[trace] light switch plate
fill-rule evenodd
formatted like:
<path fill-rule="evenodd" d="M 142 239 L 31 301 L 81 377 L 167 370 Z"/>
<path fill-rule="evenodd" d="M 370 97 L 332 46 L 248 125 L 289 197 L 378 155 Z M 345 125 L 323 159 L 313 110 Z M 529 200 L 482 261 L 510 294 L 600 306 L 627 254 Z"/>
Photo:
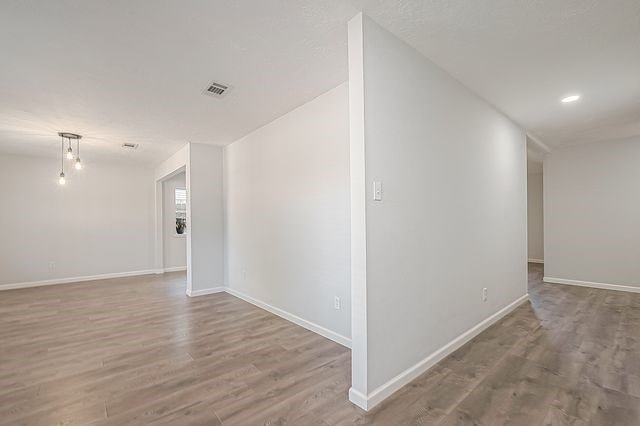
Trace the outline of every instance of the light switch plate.
<path fill-rule="evenodd" d="M 382 182 L 380 181 L 374 181 L 373 198 L 374 201 L 381 201 L 382 199 Z"/>

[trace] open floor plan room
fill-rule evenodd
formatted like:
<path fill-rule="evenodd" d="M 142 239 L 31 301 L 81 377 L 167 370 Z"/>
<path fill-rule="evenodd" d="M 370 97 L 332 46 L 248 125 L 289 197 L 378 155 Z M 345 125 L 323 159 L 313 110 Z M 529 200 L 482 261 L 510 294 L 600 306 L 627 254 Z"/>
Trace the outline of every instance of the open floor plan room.
<path fill-rule="evenodd" d="M 354 424 L 633 424 L 640 415 L 640 377 L 638 373 L 640 329 L 640 294 L 548 284 L 542 283 L 542 266 L 531 264 L 529 274 L 530 301 L 502 319 L 368 413 L 354 406 L 344 398 L 350 384 L 350 351 L 338 344 L 228 294 L 218 293 L 195 299 L 184 298 L 185 273 L 177 273 L 10 291 L 1 300 L 3 350 L 0 362 L 1 424 L 213 424 L 236 425 L 271 424 L 339 425 Z"/>
<path fill-rule="evenodd" d="M 449 0 L 248 0 L 244 1 L 2 0 L 0 10 L 0 425 L 359 425 L 640 425 L 640 53 L 640 4 L 639 0 L 487 1 Z"/>

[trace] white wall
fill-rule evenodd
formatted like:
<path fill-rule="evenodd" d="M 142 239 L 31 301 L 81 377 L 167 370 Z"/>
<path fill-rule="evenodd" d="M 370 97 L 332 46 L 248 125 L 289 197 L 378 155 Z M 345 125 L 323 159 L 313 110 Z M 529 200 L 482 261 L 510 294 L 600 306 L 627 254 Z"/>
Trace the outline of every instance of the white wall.
<path fill-rule="evenodd" d="M 178 188 L 186 189 L 186 172 L 182 172 L 162 182 L 163 190 L 163 252 L 164 260 L 163 264 L 164 268 L 173 268 L 186 267 L 186 234 L 178 235 L 176 232 L 176 225 L 175 214 L 176 210 L 175 199 L 175 190 Z"/>
<path fill-rule="evenodd" d="M 540 262 L 544 260 L 544 239 L 543 200 L 543 175 L 540 173 L 529 173 L 527 182 L 528 228 L 528 257 L 530 261 Z"/>
<path fill-rule="evenodd" d="M 339 86 L 230 145 L 225 148 L 225 163 L 227 284 L 230 288 L 322 327 L 349 340 L 350 331 L 349 241 L 348 87 L 345 83 Z M 341 310 L 334 310 L 334 296 L 341 297 Z"/>
<path fill-rule="evenodd" d="M 579 281 L 627 286 L 640 289 L 640 152 L 640 137 L 619 141 L 610 141 L 556 149 L 544 159 L 545 259 L 545 276 L 552 279 Z"/>
<path fill-rule="evenodd" d="M 87 163 L 82 171 L 66 170 L 67 182 L 65 186 L 58 185 L 59 159 L 0 155 L 0 180 L 2 237 L 0 241 L 0 285 L 153 269 L 153 171 L 144 167 L 105 163 Z M 50 269 L 49 262 L 55 262 L 55 269 Z M 66 165 L 71 166 L 73 162 L 67 161 Z"/>
<path fill-rule="evenodd" d="M 224 286 L 224 221 L 223 198 L 223 153 L 221 147 L 194 143 L 189 143 L 186 168 L 187 208 L 187 294 L 194 296 L 212 289 Z"/>
<path fill-rule="evenodd" d="M 364 149 L 359 152 L 364 162 L 366 202 L 363 216 L 354 218 L 353 228 L 366 224 L 366 242 L 363 246 L 366 271 L 355 271 L 353 275 L 366 279 L 365 300 L 354 300 L 354 306 L 366 304 L 366 331 L 362 333 L 354 329 L 354 345 L 366 346 L 366 360 L 353 357 L 354 376 L 352 398 L 365 398 L 371 402 L 386 395 L 422 369 L 458 337 L 512 303 L 523 300 L 527 292 L 526 143 L 523 131 L 420 54 L 365 16 L 359 37 L 357 16 L 350 24 L 349 53 L 352 57 L 362 45 L 362 67 L 350 67 L 350 83 L 362 84 L 363 99 L 349 98 L 350 105 L 362 104 L 364 120 L 352 112 L 352 126 L 363 126 Z M 372 201 L 374 180 L 382 181 L 383 201 Z M 366 342 L 355 342 L 357 332 L 366 336 Z M 488 300 L 483 303 L 481 290 L 488 287 Z M 364 365 L 366 380 L 357 375 Z M 361 191 L 357 180 L 351 191 Z"/>

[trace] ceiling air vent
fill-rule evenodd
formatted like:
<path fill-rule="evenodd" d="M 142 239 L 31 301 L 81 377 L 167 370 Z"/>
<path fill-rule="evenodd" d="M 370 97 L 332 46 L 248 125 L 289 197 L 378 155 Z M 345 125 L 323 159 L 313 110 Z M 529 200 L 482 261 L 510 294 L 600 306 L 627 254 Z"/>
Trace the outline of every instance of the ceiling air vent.
<path fill-rule="evenodd" d="M 138 148 L 138 144 L 130 143 L 123 143 L 122 146 L 123 148 L 130 149 L 134 150 Z"/>
<path fill-rule="evenodd" d="M 227 92 L 231 89 L 229 85 L 213 82 L 205 89 L 203 93 L 210 96 L 220 98 L 225 96 Z"/>

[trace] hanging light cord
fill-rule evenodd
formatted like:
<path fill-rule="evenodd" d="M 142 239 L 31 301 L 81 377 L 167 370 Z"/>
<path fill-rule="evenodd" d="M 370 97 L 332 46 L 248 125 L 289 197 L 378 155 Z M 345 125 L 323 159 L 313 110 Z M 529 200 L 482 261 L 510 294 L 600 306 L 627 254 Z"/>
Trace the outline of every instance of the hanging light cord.
<path fill-rule="evenodd" d="M 61 172 L 64 173 L 64 137 L 61 137 Z"/>

